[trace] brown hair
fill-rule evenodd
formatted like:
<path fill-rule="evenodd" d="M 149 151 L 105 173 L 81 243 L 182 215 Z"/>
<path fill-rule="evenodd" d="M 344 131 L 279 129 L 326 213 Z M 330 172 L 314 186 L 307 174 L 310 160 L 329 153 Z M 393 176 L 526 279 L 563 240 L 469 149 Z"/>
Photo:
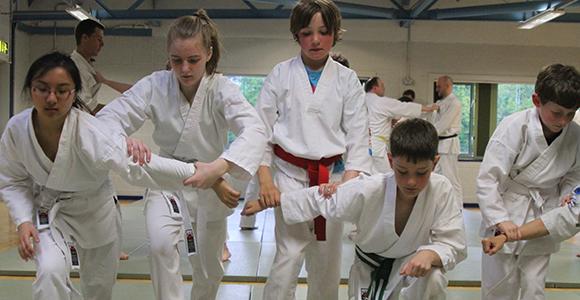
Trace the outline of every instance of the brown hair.
<path fill-rule="evenodd" d="M 175 20 L 170 27 L 167 36 L 167 46 L 168 48 L 175 39 L 185 39 L 192 38 L 201 33 L 204 46 L 207 51 L 211 51 L 212 55 L 206 66 L 206 71 L 208 75 L 215 74 L 220 57 L 221 45 L 219 39 L 219 35 L 216 24 L 210 19 L 205 10 L 199 9 L 194 15 L 181 17 Z"/>
<path fill-rule="evenodd" d="M 312 18 L 316 13 L 320 12 L 324 23 L 328 30 L 334 33 L 333 47 L 339 39 L 340 41 L 343 30 L 341 28 L 341 15 L 339 9 L 333 1 L 329 0 L 300 0 L 292 11 L 290 19 L 290 29 L 296 41 L 298 41 L 298 34 L 300 30 L 308 26 Z"/>
<path fill-rule="evenodd" d="M 577 109 L 580 105 L 580 74 L 573 66 L 560 64 L 553 64 L 543 68 L 539 74 L 538 74 L 535 86 L 535 91 L 538 95 L 542 104 L 553 102 L 568 109 Z"/>

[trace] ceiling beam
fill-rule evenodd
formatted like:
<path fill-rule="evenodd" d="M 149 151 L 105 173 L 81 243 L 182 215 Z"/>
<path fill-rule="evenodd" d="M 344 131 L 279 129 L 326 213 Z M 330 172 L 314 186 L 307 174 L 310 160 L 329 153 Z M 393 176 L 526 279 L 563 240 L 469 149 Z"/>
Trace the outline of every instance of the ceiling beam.
<path fill-rule="evenodd" d="M 400 10 L 401 10 L 405 11 L 406 9 L 396 0 L 390 0 L 391 3 Z"/>
<path fill-rule="evenodd" d="M 397 10 L 390 8 L 381 7 L 364 5 L 346 2 L 334 1 L 334 2 L 339 8 L 342 14 L 348 14 L 364 16 L 375 18 L 390 19 L 394 19 L 396 16 Z M 291 7 L 295 5 L 297 1 L 293 0 L 250 0 L 253 2 L 259 2 L 277 4 L 285 5 Z"/>
<path fill-rule="evenodd" d="M 20 22 L 17 26 L 17 30 L 31 34 L 40 35 L 74 35 L 75 27 L 55 27 L 31 26 Z M 148 37 L 152 36 L 152 28 L 105 28 L 105 35 L 110 36 L 133 36 Z"/>
<path fill-rule="evenodd" d="M 410 16 L 412 19 L 417 17 L 422 13 L 427 10 L 434 4 L 438 1 L 436 0 L 423 0 L 420 2 L 418 2 L 412 10 L 410 14 Z"/>
<path fill-rule="evenodd" d="M 257 10 L 256 6 L 253 5 L 250 1 L 246 0 L 242 0 L 243 3 L 247 5 L 250 9 L 255 10 Z"/>
<path fill-rule="evenodd" d="M 144 1 L 145 0 L 135 0 L 135 2 L 127 9 L 130 10 L 134 10 L 141 5 Z"/>
<path fill-rule="evenodd" d="M 109 16 L 113 16 L 112 12 L 113 11 L 109 9 L 103 1 L 104 0 L 94 0 L 98 5 L 102 7 L 102 8 Z"/>
<path fill-rule="evenodd" d="M 429 13 L 432 14 L 431 19 L 452 19 L 473 17 L 493 15 L 539 11 L 542 11 L 550 7 L 556 6 L 569 1 L 561 1 L 556 0 L 552 1 L 534 1 L 511 3 L 491 5 L 476 6 L 456 8 L 438 9 L 430 10 Z M 573 4 L 569 6 L 574 6 L 578 4 Z"/>

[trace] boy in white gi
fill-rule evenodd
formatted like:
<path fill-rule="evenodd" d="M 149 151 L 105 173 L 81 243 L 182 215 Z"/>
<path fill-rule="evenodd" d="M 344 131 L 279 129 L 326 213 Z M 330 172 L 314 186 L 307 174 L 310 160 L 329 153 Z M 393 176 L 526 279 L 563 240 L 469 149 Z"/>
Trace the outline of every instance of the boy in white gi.
<path fill-rule="evenodd" d="M 290 30 L 301 49 L 299 56 L 277 64 L 266 78 L 255 108 L 266 125 L 269 142 L 258 173 L 259 195 L 267 205 L 275 205 L 279 199 L 280 192 L 286 192 L 328 182 L 333 164 L 345 154 L 345 170 L 343 181 L 356 177 L 360 171 L 370 172 L 371 162 L 368 155 L 368 136 L 366 110 L 363 90 L 355 72 L 334 61 L 328 54 L 339 39 L 341 32 L 341 16 L 337 7 L 331 0 L 306 0 L 298 2 L 291 12 Z M 276 209 L 275 216 L 276 255 L 264 291 L 263 299 L 294 299 L 298 275 L 305 260 L 308 274 L 308 300 L 321 299 L 334 300 L 338 298 L 338 287 L 340 279 L 341 243 L 343 226 L 341 222 L 326 222 L 322 216 L 314 217 L 299 224 L 288 225 L 283 221 L 281 209 Z"/>
<path fill-rule="evenodd" d="M 198 188 L 181 192 L 151 190 L 147 192 L 145 209 L 147 232 L 150 242 L 150 256 L 151 274 L 156 300 L 183 300 L 180 254 L 177 246 L 180 240 L 192 240 L 197 237 L 199 247 L 195 253 L 190 253 L 189 259 L 193 270 L 193 286 L 191 290 L 191 299 L 215 300 L 224 271 L 221 259 L 227 230 L 226 219 L 233 211 L 229 207 L 236 207 L 239 194 L 227 206 L 217 200 L 218 196 L 210 189 L 226 172 L 243 180 L 249 180 L 255 173 L 263 155 L 266 142 L 264 126 L 254 109 L 244 97 L 237 85 L 221 74 L 216 73 L 221 51 L 217 27 L 202 9 L 194 15 L 178 18 L 169 29 L 167 37 L 167 49 L 172 70 L 155 72 L 142 79 L 120 97 L 106 106 L 97 116 L 130 135 L 142 126 L 146 120 L 151 120 L 154 126 L 153 139 L 160 148 L 160 156 L 195 162 L 198 173 L 186 182 Z M 168 196 L 179 200 L 180 208 L 174 210 L 167 202 Z M 231 131 L 238 137 L 227 147 L 227 130 Z M 139 152 L 140 145 L 132 144 L 132 148 Z"/>
<path fill-rule="evenodd" d="M 120 217 L 112 184 L 108 174 L 111 169 L 131 183 L 152 187 L 178 189 L 183 188 L 183 181 L 193 175 L 195 170 L 194 165 L 155 156 L 142 167 L 129 161 L 124 133 L 112 130 L 105 124 L 80 108 L 86 108 L 78 97 L 82 86 L 79 72 L 71 58 L 67 55 L 55 52 L 37 59 L 31 66 L 26 76 L 23 92 L 31 98 L 34 108 L 27 109 L 10 119 L 0 141 L 0 198 L 6 203 L 19 234 L 19 254 L 24 260 L 34 259 L 37 268 L 36 279 L 33 284 L 33 299 L 75 299 L 79 294 L 71 284 L 69 274 L 71 268 L 80 272 L 82 294 L 86 300 L 102 300 L 111 299 L 112 288 L 116 278 L 120 241 Z"/>
<path fill-rule="evenodd" d="M 412 119 L 401 122 L 394 128 L 391 137 L 391 151 L 388 156 L 394 171 L 369 177 L 363 175 L 339 186 L 325 185 L 281 194 L 280 204 L 284 220 L 290 224 L 300 223 L 320 214 L 327 218 L 355 223 L 357 227 L 353 240 L 356 245 L 356 258 L 350 272 L 349 283 L 349 299 L 354 300 L 382 300 L 407 299 L 412 300 L 445 299 L 447 286 L 446 272 L 465 259 L 467 252 L 462 212 L 451 185 L 445 177 L 431 172 L 438 160 L 437 150 L 438 138 L 437 131 L 429 122 L 418 119 Z M 263 200 L 249 202 L 244 209 L 243 214 L 252 214 L 267 207 Z"/>
<path fill-rule="evenodd" d="M 518 227 L 519 234 L 516 240 L 509 239 L 506 233 L 502 233 L 496 236 L 486 238 L 482 240 L 482 247 L 485 254 L 493 255 L 502 249 L 503 245 L 507 242 L 513 242 L 518 240 L 529 240 L 538 238 L 549 235 L 554 240 L 562 241 L 570 238 L 577 234 L 580 230 L 580 205 L 578 205 L 580 201 L 580 185 L 574 189 L 571 195 L 567 195 L 563 200 L 563 207 L 554 209 L 541 216 L 535 220 Z"/>
<path fill-rule="evenodd" d="M 488 144 L 477 180 L 477 195 L 482 215 L 481 233 L 483 237 L 493 236 L 498 233 L 505 233 L 510 240 L 519 241 L 517 227 L 536 218 L 559 206 L 559 199 L 570 192 L 580 180 L 580 126 L 572 121 L 576 111 L 580 106 L 580 75 L 574 67 L 555 64 L 543 69 L 538 75 L 532 100 L 535 107 L 510 115 L 499 124 Z M 500 252 L 494 256 L 482 255 L 482 299 L 544 299 L 544 286 L 551 253 L 558 251 L 560 245 L 547 237 L 529 241 L 520 241 L 506 244 Z"/>
<path fill-rule="evenodd" d="M 385 96 L 385 88 L 383 80 L 378 77 L 373 77 L 366 82 L 364 86 L 365 92 L 365 100 L 368 111 L 369 127 L 371 147 L 371 154 L 373 161 L 374 173 L 385 173 L 391 170 L 387 157 L 388 149 L 388 142 L 392 128 L 392 120 L 404 117 L 410 118 L 414 117 L 418 117 L 424 112 L 434 112 L 438 107 L 436 104 L 427 106 L 415 103 L 407 103 L 394 99 Z"/>

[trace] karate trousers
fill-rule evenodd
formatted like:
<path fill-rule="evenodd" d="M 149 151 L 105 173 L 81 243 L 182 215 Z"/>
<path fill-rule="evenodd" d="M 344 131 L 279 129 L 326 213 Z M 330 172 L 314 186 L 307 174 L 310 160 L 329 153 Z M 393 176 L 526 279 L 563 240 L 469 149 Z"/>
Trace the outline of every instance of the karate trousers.
<path fill-rule="evenodd" d="M 456 194 L 461 201 L 463 201 L 463 192 L 462 187 L 459 176 L 458 165 L 458 154 L 440 153 L 440 157 L 439 161 L 436 166 L 434 172 L 444 176 L 450 181 Z M 463 205 L 463 203 L 460 204 Z"/>
<path fill-rule="evenodd" d="M 170 208 L 160 191 L 149 191 L 145 208 L 147 232 L 150 244 L 150 257 L 151 277 L 156 299 L 161 300 L 182 300 L 186 299 L 182 290 L 183 277 L 180 268 L 180 251 L 177 244 L 183 240 L 184 235 L 182 218 L 171 214 Z M 192 281 L 191 300 L 209 300 L 216 299 L 218 289 L 224 273 L 221 257 L 227 233 L 226 218 L 222 220 L 206 222 L 205 230 L 197 230 L 198 224 L 192 223 L 193 229 L 197 234 L 198 254 L 187 256 L 193 270 Z"/>
<path fill-rule="evenodd" d="M 275 212 L 276 228 L 275 226 L 276 252 L 271 270 L 264 289 L 263 299 L 274 300 L 286 300 L 295 299 L 295 293 L 298 277 L 303 263 L 306 263 L 308 289 L 307 300 L 338 300 L 338 291 L 340 280 L 340 276 L 342 245 L 342 236 L 343 226 L 342 222 L 326 221 L 326 241 L 317 241 L 314 232 L 314 221 L 307 222 L 291 225 L 287 225 L 284 221 L 281 209 L 276 207 Z M 288 192 L 309 187 L 309 182 L 300 181 L 287 175 L 280 171 L 274 171 L 274 181 L 280 192 Z"/>
<path fill-rule="evenodd" d="M 481 288 L 483 300 L 525 300 L 541 300 L 545 299 L 544 290 L 549 263 L 550 255 L 518 255 L 498 253 L 492 256 L 482 254 L 482 284 Z"/>
<path fill-rule="evenodd" d="M 35 245 L 36 253 L 35 262 L 37 270 L 35 280 L 32 285 L 33 299 L 37 300 L 56 299 L 82 299 L 70 281 L 71 266 L 64 254 L 53 238 L 51 230 L 44 230 L 39 232 L 40 242 Z M 120 241 L 117 239 L 111 243 L 98 247 L 89 249 L 81 248 L 77 243 L 76 248 L 80 265 L 79 273 L 80 277 L 81 292 L 84 300 L 112 300 L 112 290 L 116 280 L 120 249 Z"/>

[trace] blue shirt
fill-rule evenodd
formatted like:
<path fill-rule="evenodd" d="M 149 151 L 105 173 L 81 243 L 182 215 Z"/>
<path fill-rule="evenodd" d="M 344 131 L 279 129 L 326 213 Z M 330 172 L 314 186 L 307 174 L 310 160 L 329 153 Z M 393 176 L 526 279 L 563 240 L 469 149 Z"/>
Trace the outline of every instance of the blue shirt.
<path fill-rule="evenodd" d="M 307 67 L 305 67 L 309 80 L 310 83 L 313 90 L 314 91 L 317 85 L 322 73 L 322 70 L 316 71 L 311 70 Z"/>

